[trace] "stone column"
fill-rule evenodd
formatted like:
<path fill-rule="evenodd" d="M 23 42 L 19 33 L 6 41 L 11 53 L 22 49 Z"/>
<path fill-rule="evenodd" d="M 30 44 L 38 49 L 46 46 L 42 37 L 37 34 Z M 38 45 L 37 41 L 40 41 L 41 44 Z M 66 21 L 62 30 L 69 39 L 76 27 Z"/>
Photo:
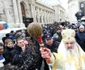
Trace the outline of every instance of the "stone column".
<path fill-rule="evenodd" d="M 36 16 L 35 9 L 35 5 L 33 4 L 31 4 L 31 7 L 32 17 L 34 20 L 35 22 L 36 20 Z"/>
<path fill-rule="evenodd" d="M 40 23 L 42 23 L 42 13 L 40 8 L 39 12 L 40 16 Z"/>
<path fill-rule="evenodd" d="M 4 9 L 6 16 L 6 20 L 8 24 L 9 22 L 9 16 L 8 18 L 9 14 L 9 11 L 7 10 L 8 6 L 7 5 L 6 7 L 7 3 L 6 1 L 3 1 Z"/>
<path fill-rule="evenodd" d="M 51 23 L 51 15 L 49 11 L 49 23 Z"/>
<path fill-rule="evenodd" d="M 43 15 L 44 13 L 41 9 L 41 14 L 42 22 L 43 24 Z"/>
<path fill-rule="evenodd" d="M 38 10 L 38 23 L 40 23 L 40 16 L 39 7 Z"/>
<path fill-rule="evenodd" d="M 23 23 L 22 16 L 21 8 L 20 4 L 20 0 L 17 0 L 17 4 L 18 8 L 19 19 L 20 23 Z"/>
<path fill-rule="evenodd" d="M 36 20 L 36 16 L 35 5 L 33 7 L 34 19 L 35 22 Z"/>
<path fill-rule="evenodd" d="M 52 24 L 53 21 L 53 17 L 54 17 L 52 13 L 50 13 L 51 17 L 50 20 Z"/>
<path fill-rule="evenodd" d="M 47 16 L 46 14 L 46 18 L 47 22 L 46 20 L 47 24 L 49 23 L 48 20 L 48 11 L 46 12 Z"/>
<path fill-rule="evenodd" d="M 44 16 L 45 22 L 46 25 L 47 23 L 46 12 L 45 10 L 44 13 L 45 18 Z"/>
<path fill-rule="evenodd" d="M 19 23 L 19 19 L 17 6 L 16 1 L 17 0 L 12 0 L 13 4 L 14 14 L 15 23 Z"/>
<path fill-rule="evenodd" d="M 49 18 L 50 15 L 48 11 L 48 23 L 50 23 L 50 16 Z"/>
<path fill-rule="evenodd" d="M 43 21 L 43 25 L 45 22 L 45 18 L 44 20 L 45 16 L 44 10 L 43 12 L 43 19 L 42 17 Z"/>

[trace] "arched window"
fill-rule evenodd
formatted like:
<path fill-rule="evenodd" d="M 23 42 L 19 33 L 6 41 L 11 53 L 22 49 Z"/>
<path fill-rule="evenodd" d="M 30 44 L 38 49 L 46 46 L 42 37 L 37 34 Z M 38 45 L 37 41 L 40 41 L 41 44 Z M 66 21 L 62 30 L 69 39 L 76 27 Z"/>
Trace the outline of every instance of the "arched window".
<path fill-rule="evenodd" d="M 20 3 L 21 7 L 22 15 L 24 18 L 25 16 L 26 18 L 25 7 L 23 3 L 23 2 Z"/>

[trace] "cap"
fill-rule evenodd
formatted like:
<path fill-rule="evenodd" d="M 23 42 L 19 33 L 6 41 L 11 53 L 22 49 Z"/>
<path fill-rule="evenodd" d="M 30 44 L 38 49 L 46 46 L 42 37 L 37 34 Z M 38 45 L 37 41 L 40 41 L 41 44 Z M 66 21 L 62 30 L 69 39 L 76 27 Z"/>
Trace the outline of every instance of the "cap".
<path fill-rule="evenodd" d="M 42 33 L 45 35 L 50 34 L 50 30 L 46 30 Z"/>
<path fill-rule="evenodd" d="M 84 29 L 84 26 L 82 25 L 80 25 L 79 29 L 82 28 Z"/>
<path fill-rule="evenodd" d="M 52 35 L 50 34 L 46 34 L 45 37 L 46 40 L 48 40 L 52 38 Z"/>

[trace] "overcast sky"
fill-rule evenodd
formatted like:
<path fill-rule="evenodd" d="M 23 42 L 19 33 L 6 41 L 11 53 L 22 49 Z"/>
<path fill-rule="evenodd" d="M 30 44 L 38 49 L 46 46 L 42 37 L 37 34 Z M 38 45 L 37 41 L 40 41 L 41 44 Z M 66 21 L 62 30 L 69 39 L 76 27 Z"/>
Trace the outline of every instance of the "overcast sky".
<path fill-rule="evenodd" d="M 67 4 L 68 0 L 39 0 L 49 4 L 53 5 L 58 4 L 58 1 L 60 1 L 62 5 L 66 10 L 68 5 Z"/>
<path fill-rule="evenodd" d="M 67 8 L 68 5 L 67 4 L 68 0 L 60 0 L 65 8 Z"/>

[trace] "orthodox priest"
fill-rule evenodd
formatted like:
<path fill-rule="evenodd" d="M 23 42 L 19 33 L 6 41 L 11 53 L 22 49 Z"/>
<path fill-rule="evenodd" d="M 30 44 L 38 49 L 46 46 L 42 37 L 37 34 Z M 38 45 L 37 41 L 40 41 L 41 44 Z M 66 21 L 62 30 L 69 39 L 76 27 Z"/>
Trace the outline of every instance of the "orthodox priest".
<path fill-rule="evenodd" d="M 62 33 L 62 40 L 60 44 L 58 49 L 58 53 L 53 53 L 48 49 L 46 48 L 45 52 L 42 47 L 41 49 L 40 49 L 42 57 L 46 59 L 47 63 L 52 66 L 52 70 L 85 70 L 85 53 L 80 47 L 76 41 L 75 38 L 75 31 L 71 29 L 65 29 L 67 30 L 63 30 Z M 48 58 L 49 60 L 50 61 L 47 60 Z"/>

